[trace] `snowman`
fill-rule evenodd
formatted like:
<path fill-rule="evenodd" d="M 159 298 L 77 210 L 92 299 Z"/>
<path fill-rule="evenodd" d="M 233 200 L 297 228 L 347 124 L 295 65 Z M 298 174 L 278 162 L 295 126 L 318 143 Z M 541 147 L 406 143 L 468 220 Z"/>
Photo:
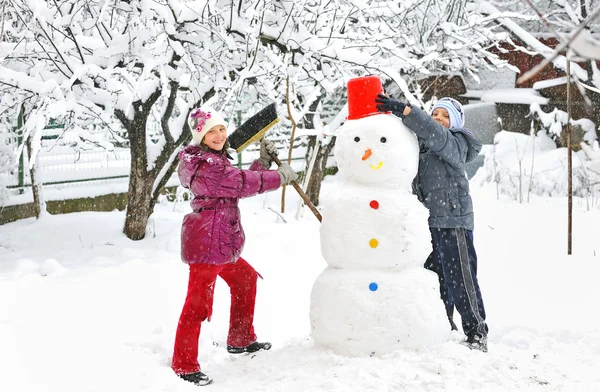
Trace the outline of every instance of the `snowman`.
<path fill-rule="evenodd" d="M 395 115 L 378 113 L 374 98 L 383 91 L 380 79 L 376 75 L 349 80 L 348 85 L 348 119 L 336 134 L 335 158 L 344 181 L 333 193 L 325 205 L 320 233 L 322 254 L 328 266 L 317 278 L 312 289 L 310 315 L 314 344 L 348 356 L 382 355 L 398 349 L 414 349 L 443 342 L 448 336 L 448 323 L 439 293 L 438 279 L 434 273 L 423 268 L 423 263 L 431 249 L 427 220 L 427 211 L 412 193 L 411 183 L 417 172 L 419 150 L 416 136 Z"/>

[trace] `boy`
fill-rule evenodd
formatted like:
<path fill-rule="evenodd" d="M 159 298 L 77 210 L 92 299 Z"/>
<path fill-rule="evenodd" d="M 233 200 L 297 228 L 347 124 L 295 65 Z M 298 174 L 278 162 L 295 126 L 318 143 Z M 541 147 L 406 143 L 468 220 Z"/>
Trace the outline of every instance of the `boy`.
<path fill-rule="evenodd" d="M 433 249 L 424 266 L 438 274 L 441 294 L 452 329 L 456 329 L 453 319 L 453 308 L 456 307 L 462 319 L 462 326 L 467 339 L 465 343 L 469 348 L 487 352 L 487 338 L 488 330 L 484 306 L 477 278 L 477 257 L 473 242 L 474 218 L 468 180 L 465 173 L 465 165 L 477 156 L 481 148 L 481 144 L 468 129 L 464 129 L 464 113 L 461 103 L 451 98 L 442 98 L 434 105 L 431 116 L 420 109 L 392 98 L 380 94 L 376 100 L 379 112 L 390 112 L 403 120 L 404 124 L 416 134 L 420 148 L 418 173 L 412 184 L 413 191 L 429 211 L 429 225 L 432 238 Z"/>

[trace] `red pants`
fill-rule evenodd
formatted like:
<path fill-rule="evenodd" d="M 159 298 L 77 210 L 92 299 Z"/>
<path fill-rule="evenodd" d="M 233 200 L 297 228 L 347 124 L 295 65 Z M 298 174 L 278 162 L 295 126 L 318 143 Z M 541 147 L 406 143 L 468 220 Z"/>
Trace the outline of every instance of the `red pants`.
<path fill-rule="evenodd" d="M 179 321 L 176 333 L 172 367 L 177 374 L 188 374 L 200 371 L 200 365 L 198 361 L 198 350 L 201 322 L 211 317 L 215 282 L 218 275 L 229 285 L 231 297 L 230 322 L 227 344 L 236 347 L 244 347 L 256 341 L 253 325 L 256 293 L 256 285 L 258 274 L 250 264 L 241 257 L 237 262 L 223 265 L 201 264 L 190 264 L 190 271 L 187 295 Z"/>

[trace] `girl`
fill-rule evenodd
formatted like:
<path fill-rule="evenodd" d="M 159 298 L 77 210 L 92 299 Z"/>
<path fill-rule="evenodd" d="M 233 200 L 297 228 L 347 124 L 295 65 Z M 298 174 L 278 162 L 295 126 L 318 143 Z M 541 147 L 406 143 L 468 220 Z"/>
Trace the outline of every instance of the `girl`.
<path fill-rule="evenodd" d="M 230 287 L 231 296 L 230 323 L 226 349 L 232 354 L 270 349 L 271 343 L 257 342 L 253 324 L 257 279 L 259 275 L 247 261 L 240 257 L 244 245 L 245 237 L 241 224 L 238 203 L 239 198 L 253 196 L 257 194 L 272 191 L 296 179 L 296 174 L 286 163 L 276 170 L 268 170 L 271 164 L 269 153 L 277 153 L 274 144 L 263 139 L 261 143 L 260 158 L 251 165 L 249 170 L 243 170 L 233 167 L 229 161 L 226 124 L 222 115 L 210 107 L 193 109 L 188 121 L 193 137 L 193 142 L 181 152 L 178 174 L 182 186 L 189 189 L 194 196 L 191 202 L 192 212 L 184 217 L 181 234 L 181 259 L 188 264 L 190 269 L 187 295 L 179 321 L 176 334 L 172 368 L 180 378 L 198 385 L 207 385 L 212 381 L 205 373 L 201 372 L 198 360 L 198 345 L 201 323 L 211 318 L 215 279 L 219 275 Z"/>
<path fill-rule="evenodd" d="M 416 107 L 412 107 L 397 100 L 380 94 L 376 101 L 379 112 L 390 112 L 403 120 L 404 124 L 416 134 L 420 145 L 419 163 L 417 175 L 413 182 L 413 191 L 429 211 L 429 225 L 432 238 L 433 249 L 424 266 L 438 274 L 440 285 L 440 291 L 452 329 L 457 329 L 452 318 L 455 305 L 461 317 L 463 330 L 467 338 L 465 344 L 470 348 L 487 352 L 487 339 L 488 329 L 483 301 L 477 278 L 477 257 L 473 241 L 474 220 L 472 200 L 469 191 L 469 183 L 465 173 L 465 165 L 477 156 L 481 148 L 481 144 L 468 129 L 464 128 L 464 113 L 462 105 L 452 98 L 441 98 L 433 107 L 431 116 Z"/>

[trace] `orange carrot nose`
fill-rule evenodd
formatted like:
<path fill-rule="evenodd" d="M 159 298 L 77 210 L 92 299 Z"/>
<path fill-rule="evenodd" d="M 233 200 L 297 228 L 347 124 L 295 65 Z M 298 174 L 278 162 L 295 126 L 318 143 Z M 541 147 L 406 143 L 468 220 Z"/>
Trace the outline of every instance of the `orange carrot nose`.
<path fill-rule="evenodd" d="M 363 161 L 367 159 L 372 155 L 372 151 L 371 149 L 367 149 L 365 152 L 365 153 L 362 158 Z"/>

